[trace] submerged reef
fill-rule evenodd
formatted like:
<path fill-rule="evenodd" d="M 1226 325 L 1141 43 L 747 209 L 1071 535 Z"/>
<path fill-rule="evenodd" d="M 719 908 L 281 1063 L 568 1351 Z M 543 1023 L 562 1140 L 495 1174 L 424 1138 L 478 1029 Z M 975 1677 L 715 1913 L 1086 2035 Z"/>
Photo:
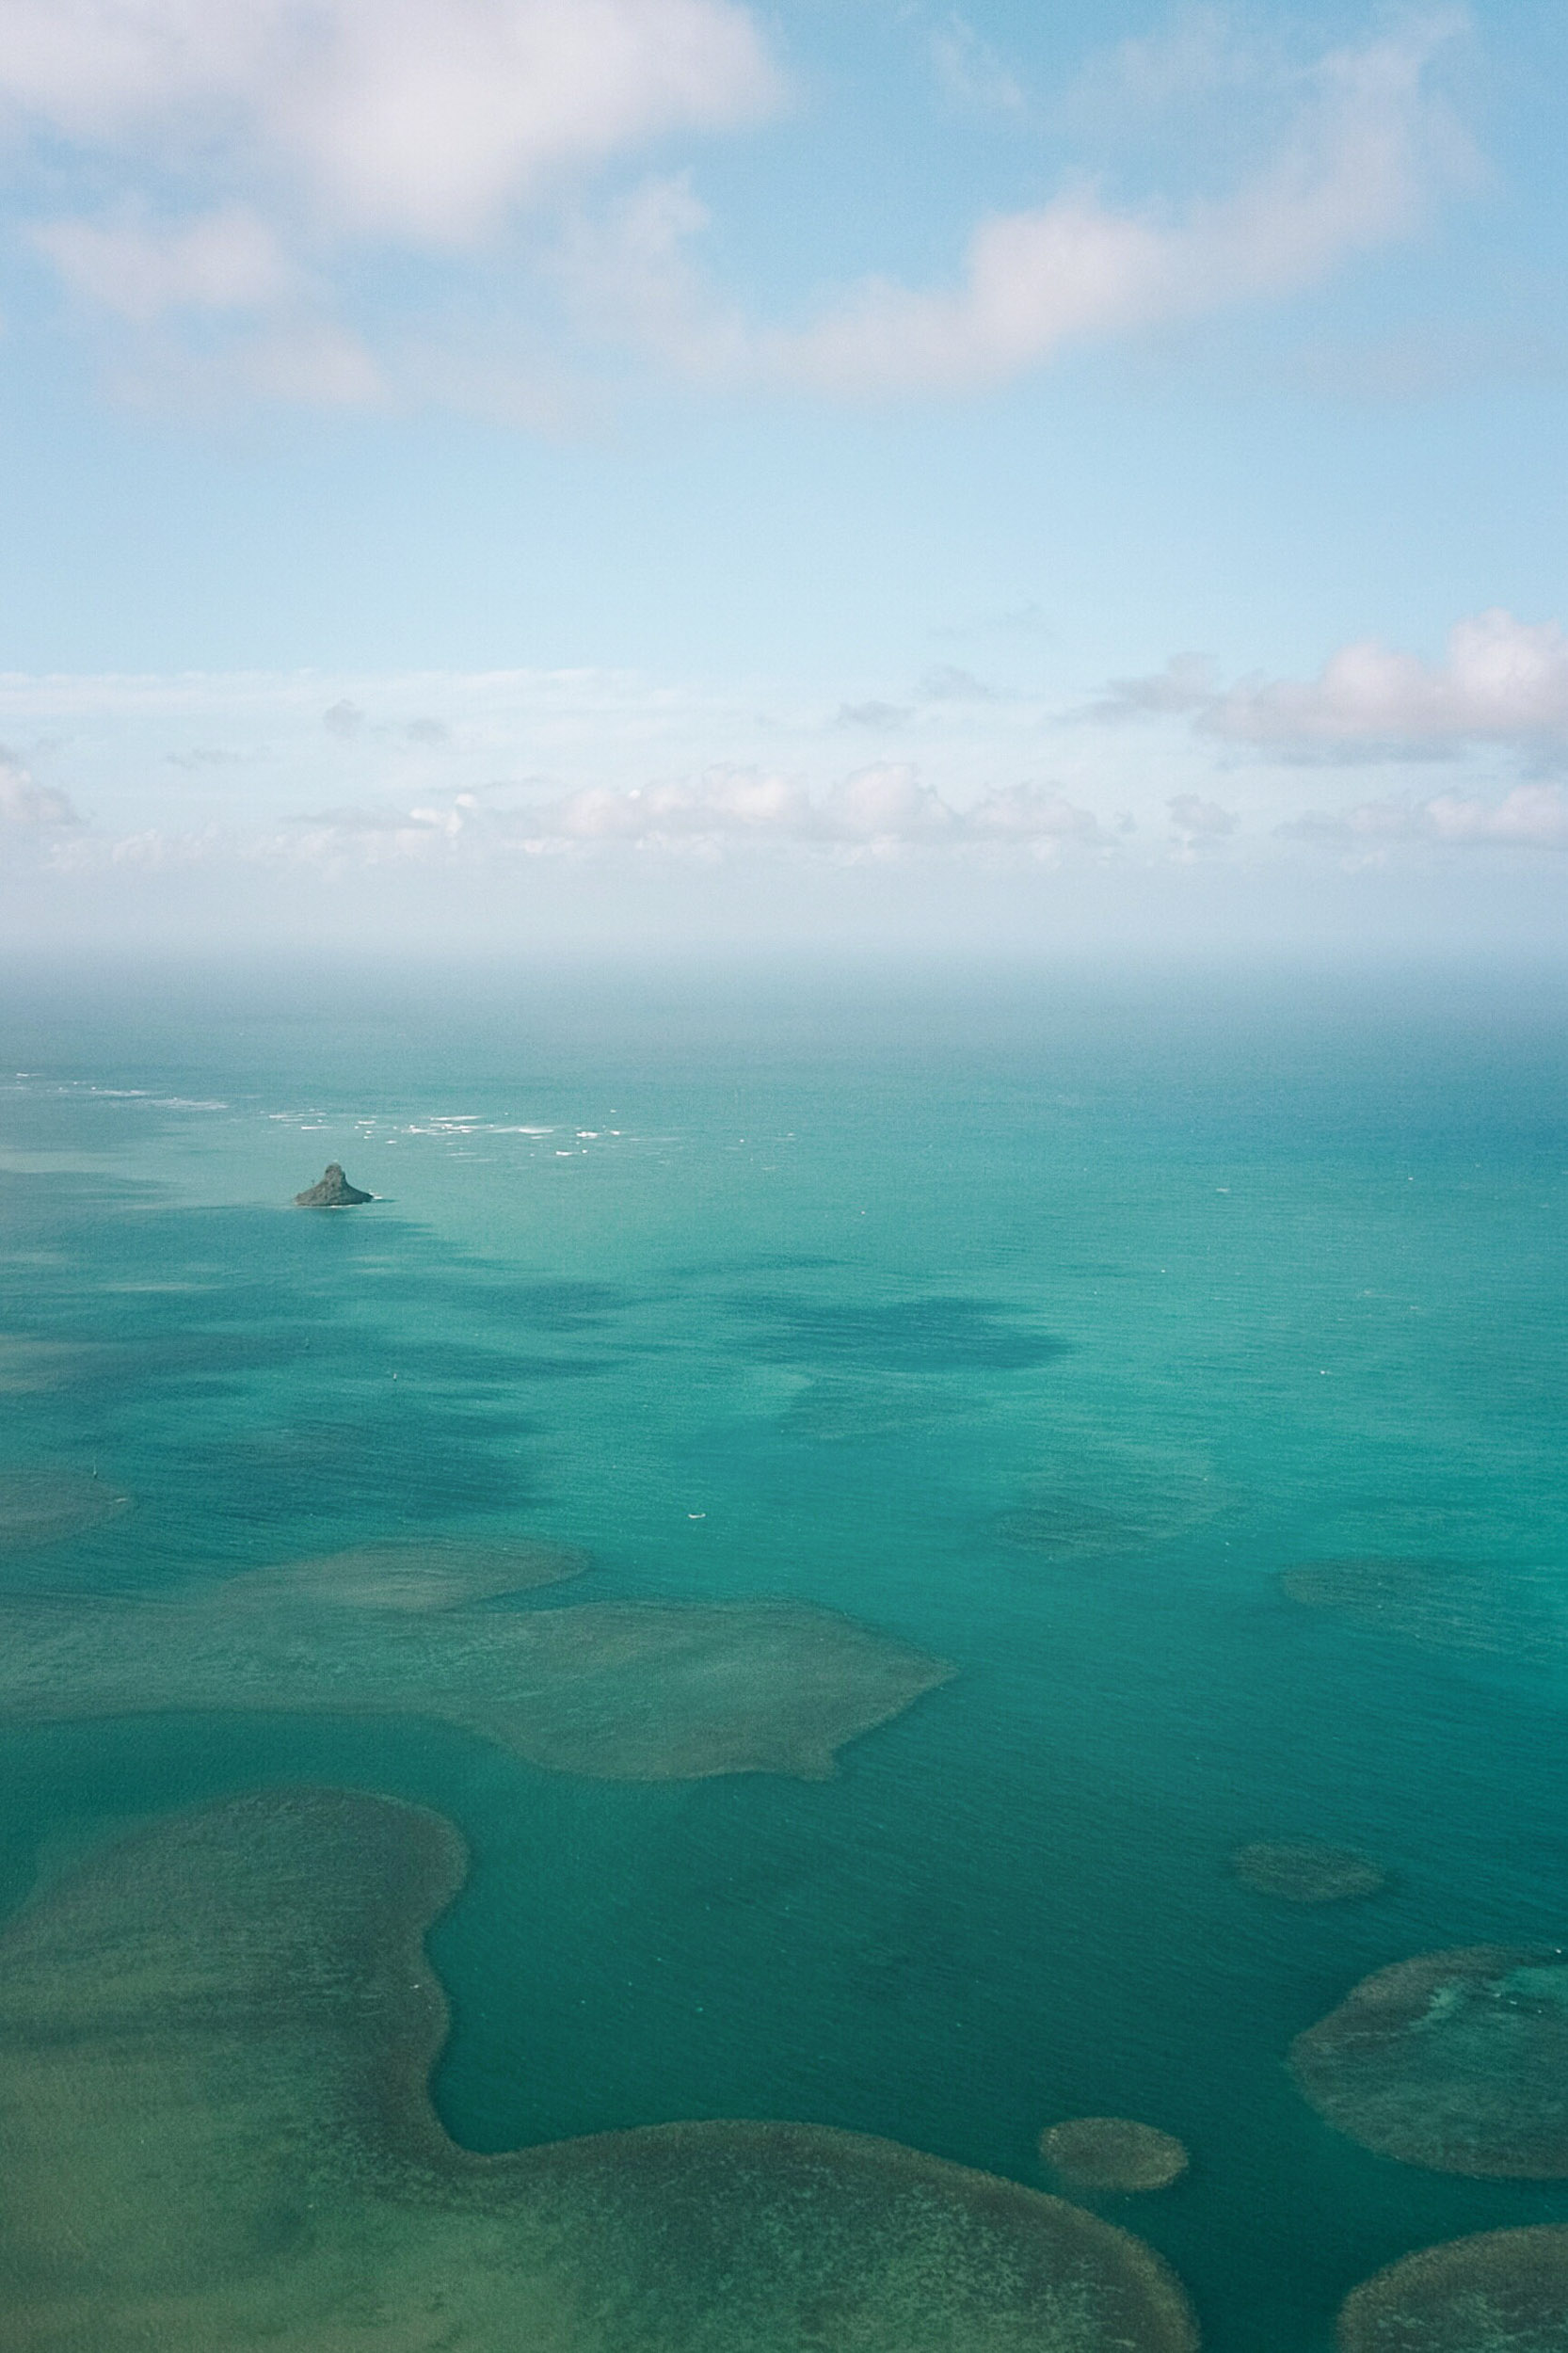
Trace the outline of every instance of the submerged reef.
<path fill-rule="evenodd" d="M 0 2204 L 0 2286 L 8 2353 L 490 2353 L 503 2345 L 539 2353 L 1196 2353 L 1197 2334 L 1181 2287 L 1158 2255 L 1128 2234 L 1064 2201 L 883 2141 L 811 2125 L 713 2121 L 617 2132 L 489 2158 L 463 2153 L 442 2132 L 425 2089 L 447 2020 L 422 1934 L 461 1880 L 463 1850 L 452 1826 L 424 1811 L 362 1793 L 307 1788 L 255 1794 L 173 1817 L 89 1860 L 30 1904 L 0 1938 L 0 2114 L 7 2125 L 7 2197 Z"/>
<path fill-rule="evenodd" d="M 157 1601 L 0 1595 L 0 1716 L 39 1720 L 137 1713 L 167 1708 L 413 1713 L 457 1725 L 545 1768 L 605 1779 L 661 1780 L 762 1770 L 817 1780 L 832 1775 L 836 1750 L 952 1676 L 949 1664 L 831 1611 L 778 1600 L 689 1606 L 639 1601 L 515 1611 L 473 1606 L 474 1597 L 540 1581 L 540 1547 L 463 1548 L 444 1593 L 433 1552 L 385 1548 L 248 1573 Z M 582 1557 L 550 1548 L 553 1577 L 573 1573 Z M 521 1580 L 504 1567 L 520 1557 Z"/>
<path fill-rule="evenodd" d="M 34 1469 L 0 1472 L 0 1553 L 19 1552 L 67 1539 L 120 1515 L 130 1507 L 130 1497 L 109 1481 L 83 1473 Z"/>
<path fill-rule="evenodd" d="M 1152 2125 L 1124 2118 L 1088 2117 L 1067 2121 L 1047 2129 L 1041 2137 L 1041 2153 L 1070 2186 L 1115 2192 L 1153 2191 L 1171 2185 L 1186 2172 L 1191 2159 L 1182 2141 Z"/>
<path fill-rule="evenodd" d="M 1545 2179 L 1568 2177 L 1568 1954 L 1478 1946 L 1428 1953 L 1377 1972 L 1359 1982 L 1336 2010 L 1294 2040 L 1288 2063 L 1302 2092 L 1329 2122 L 1380 2154 L 1433 2169 L 1473 2176 Z"/>
<path fill-rule="evenodd" d="M 1387 1884 L 1387 1874 L 1381 1866 L 1356 1852 L 1315 1842 L 1254 1841 L 1238 1848 L 1230 1858 L 1235 1876 L 1256 1892 L 1303 1905 L 1332 1903 L 1376 1894 Z"/>
<path fill-rule="evenodd" d="M 1445 1650 L 1548 1664 L 1568 1658 L 1568 1606 L 1560 1571 L 1414 1556 L 1352 1556 L 1298 1562 L 1279 1573 L 1280 1589 L 1294 1602 L 1337 1614 L 1356 1625 Z"/>
<path fill-rule="evenodd" d="M 1158 1540 L 1160 1529 L 1134 1514 L 1112 1510 L 1070 1495 L 1058 1495 L 1000 1511 L 992 1522 L 997 1535 L 1005 1543 L 1048 1561 L 1135 1551 Z"/>
<path fill-rule="evenodd" d="M 991 1524 L 999 1540 L 1047 1562 L 1141 1552 L 1164 1543 L 1221 1513 L 1231 1499 L 1225 1487 L 1200 1467 L 1131 1449 L 1080 1449 L 1072 1462 L 1032 1481 L 1020 1502 L 997 1513 Z"/>
<path fill-rule="evenodd" d="M 322 1178 L 295 1197 L 295 1205 L 305 1208 L 333 1208 L 367 1204 L 375 1198 L 373 1194 L 359 1189 L 348 1183 L 341 1163 L 328 1163 Z"/>
<path fill-rule="evenodd" d="M 230 1578 L 220 1590 L 230 1599 L 264 1607 L 281 1600 L 429 1613 L 570 1579 L 587 1571 L 592 1557 L 579 1548 L 537 1540 L 480 1541 L 458 1538 L 428 1537 L 352 1548 L 246 1572 Z"/>
<path fill-rule="evenodd" d="M 1568 2227 L 1564 2226 L 1538 2226 L 1489 2232 L 1426 2249 L 1385 2268 L 1353 2291 L 1340 2312 L 1337 2339 L 1343 2353 L 1560 2353 L 1568 2339 Z"/>

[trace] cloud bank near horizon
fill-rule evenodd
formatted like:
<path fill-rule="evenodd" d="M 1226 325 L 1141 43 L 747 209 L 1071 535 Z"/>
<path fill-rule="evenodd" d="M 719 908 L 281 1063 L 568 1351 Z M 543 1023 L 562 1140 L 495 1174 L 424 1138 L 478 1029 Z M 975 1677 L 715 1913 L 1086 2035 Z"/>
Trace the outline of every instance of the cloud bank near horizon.
<path fill-rule="evenodd" d="M 59 883 L 203 870 L 229 890 L 245 872 L 312 872 L 371 894 L 389 872 L 514 876 L 528 868 L 621 871 L 656 895 L 662 871 L 909 868 L 954 877 L 954 920 L 963 921 L 964 874 L 1135 875 L 1202 866 L 1256 874 L 1474 861 L 1560 867 L 1568 843 L 1568 632 L 1494 609 L 1455 623 L 1438 661 L 1359 642 L 1333 652 L 1314 678 L 1221 682 L 1202 657 L 1185 654 L 1074 711 L 999 689 L 949 664 L 928 670 L 901 702 L 756 706 L 625 674 L 579 672 L 0 680 L 0 721 L 18 748 L 0 753 L 0 863 Z M 1448 762 L 1454 780 L 1420 792 L 1401 781 L 1413 760 Z M 845 757 L 867 732 L 889 739 L 883 757 Z M 1324 793 L 1325 763 L 1345 784 Z"/>
<path fill-rule="evenodd" d="M 1485 744 L 1545 757 L 1568 754 L 1568 635 L 1556 618 L 1530 624 L 1496 606 L 1451 625 L 1443 660 L 1434 663 L 1368 638 L 1336 648 L 1311 680 L 1251 679 L 1223 689 L 1203 655 L 1178 654 L 1159 674 L 1116 680 L 1084 715 L 1103 723 L 1186 715 L 1202 733 L 1224 742 L 1304 757 L 1327 755 L 1344 760 L 1446 758 Z"/>

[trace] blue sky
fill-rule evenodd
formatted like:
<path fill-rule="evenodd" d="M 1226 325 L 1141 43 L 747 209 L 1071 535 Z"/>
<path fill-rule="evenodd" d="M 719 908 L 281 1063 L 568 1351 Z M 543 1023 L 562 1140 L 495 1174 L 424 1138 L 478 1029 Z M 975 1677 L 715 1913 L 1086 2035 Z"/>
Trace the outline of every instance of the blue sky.
<path fill-rule="evenodd" d="M 13 937 L 336 935 L 678 938 L 846 935 L 966 942 L 1272 936 L 1500 943 L 1554 936 L 1568 844 L 1563 424 L 1568 19 L 1535 0 L 1462 8 L 920 6 L 906 0 L 0 0 L 4 600 L 0 640 L 0 902 Z"/>

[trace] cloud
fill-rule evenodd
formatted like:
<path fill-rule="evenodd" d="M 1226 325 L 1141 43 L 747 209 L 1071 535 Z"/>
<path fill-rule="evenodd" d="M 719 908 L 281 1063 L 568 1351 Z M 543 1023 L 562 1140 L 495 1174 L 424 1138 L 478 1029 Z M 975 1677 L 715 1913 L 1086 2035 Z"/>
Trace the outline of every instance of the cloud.
<path fill-rule="evenodd" d="M 329 809 L 265 836 L 266 853 L 328 863 L 352 858 L 580 854 L 619 848 L 718 856 L 746 846 L 803 849 L 850 859 L 904 850 L 1006 848 L 1053 859 L 1064 849 L 1103 846 L 1107 839 L 1095 816 L 1053 789 L 1026 785 L 994 791 L 964 809 L 951 805 L 907 763 L 883 761 L 854 772 L 816 798 L 796 778 L 720 765 L 691 780 L 624 789 L 593 786 L 552 799 L 517 800 L 504 793 L 459 792 L 441 805 Z"/>
<path fill-rule="evenodd" d="M 1200 716 L 1205 730 L 1234 741 L 1262 744 L 1380 746 L 1445 750 L 1481 741 L 1534 744 L 1568 742 L 1568 639 L 1559 622 L 1524 623 L 1501 607 L 1458 621 L 1448 633 L 1446 658 L 1438 664 L 1390 649 L 1377 640 L 1361 640 L 1336 650 L 1312 681 L 1281 680 L 1244 685 L 1209 699 Z"/>
<path fill-rule="evenodd" d="M 463 248 L 481 240 L 558 177 L 680 129 L 725 127 L 755 118 L 777 102 L 781 83 L 751 17 L 730 0 L 251 0 L 228 8 L 204 0 L 8 0 L 0 69 L 0 119 L 79 147 L 171 164 L 223 155 L 258 181 L 281 184 L 325 231 L 433 247 Z"/>
<path fill-rule="evenodd" d="M 784 86 L 756 23 L 738 0 L 251 0 L 229 8 L 200 0 L 4 0 L 0 67 L 0 150 L 19 176 L 30 152 L 51 197 L 71 169 L 113 193 L 102 211 L 37 221 L 29 241 L 78 300 L 134 333 L 108 369 L 111 389 L 130 404 L 197 414 L 266 402 L 340 409 L 448 406 L 532 430 L 580 429 L 590 402 L 561 363 L 527 328 L 531 307 L 565 295 L 580 325 L 615 309 L 626 338 L 656 344 L 663 317 L 692 369 L 706 336 L 712 369 L 731 366 L 730 336 L 709 299 L 682 306 L 683 239 L 706 217 L 680 182 L 654 184 L 619 206 L 590 248 L 561 227 L 592 173 L 665 136 L 736 127 L 776 107 Z M 509 269 L 504 303 L 483 306 L 491 327 L 455 326 L 465 308 L 365 275 L 365 243 L 424 254 L 452 273 Z M 536 214 L 520 250 L 532 280 L 519 286 L 514 222 Z M 424 299 L 429 315 L 396 326 L 396 312 Z"/>
<path fill-rule="evenodd" d="M 579 211 L 566 226 L 551 264 L 552 275 L 573 318 L 591 334 L 633 346 L 667 363 L 687 379 L 722 385 L 743 381 L 754 369 L 750 333 L 739 310 L 718 300 L 692 256 L 692 243 L 711 225 L 709 210 L 694 194 L 687 174 L 649 179 L 597 216 Z"/>
<path fill-rule="evenodd" d="M 115 392 L 129 405 L 184 417 L 213 417 L 256 402 L 348 411 L 389 408 L 396 397 L 392 378 L 360 337 L 332 318 L 304 313 L 265 321 L 258 330 L 215 344 L 202 341 L 194 348 L 171 337 L 145 341 L 110 371 Z"/>
<path fill-rule="evenodd" d="M 0 746 L 0 827 L 40 834 L 82 823 L 68 795 L 59 789 L 39 785 L 16 757 Z"/>
<path fill-rule="evenodd" d="M 1239 822 L 1236 813 L 1189 792 L 1174 797 L 1167 802 L 1172 829 L 1192 843 L 1215 840 L 1235 832 Z"/>
<path fill-rule="evenodd" d="M 1425 816 L 1430 828 L 1441 841 L 1458 844 L 1481 844 L 1568 849 L 1568 797 L 1559 786 L 1521 784 L 1493 805 L 1454 794 L 1440 795 L 1426 805 Z"/>
<path fill-rule="evenodd" d="M 930 665 L 920 679 L 919 690 L 921 699 L 931 701 L 987 701 L 996 699 L 995 691 L 966 668 L 949 663 Z"/>
<path fill-rule="evenodd" d="M 1412 233 L 1454 158 L 1455 135 L 1423 81 L 1432 52 L 1461 23 L 1448 12 L 1354 50 L 1335 51 L 1315 69 L 1309 100 L 1273 164 L 1224 200 L 1195 202 L 1180 216 L 1164 208 L 1118 212 L 1087 188 L 1068 191 L 1039 209 L 991 217 L 972 232 L 961 284 L 934 292 L 870 279 L 804 330 L 765 340 L 769 372 L 825 393 L 864 397 L 980 390 L 1043 364 L 1067 347 L 1196 317 L 1245 300 L 1273 297 L 1319 283 L 1345 260 Z"/>
<path fill-rule="evenodd" d="M 32 240 L 76 296 L 156 342 L 113 379 L 127 397 L 183 408 L 272 401 L 344 409 L 450 406 L 536 431 L 576 430 L 596 404 L 573 351 L 632 352 L 683 381 L 723 391 L 789 387 L 839 400 L 975 392 L 1048 364 L 1066 349 L 1314 286 L 1350 258 L 1411 233 L 1453 164 L 1460 142 L 1426 82 L 1430 56 L 1461 20 L 1446 13 L 1326 56 L 1297 82 L 1304 96 L 1268 167 L 1218 199 L 1129 207 L 1077 184 L 1037 208 L 995 216 L 974 226 L 958 283 L 930 288 L 869 278 L 796 327 L 763 325 L 713 285 L 697 259 L 710 215 L 682 172 L 659 174 L 606 199 L 593 175 L 671 134 L 730 130 L 777 108 L 784 82 L 757 21 L 740 0 L 2 0 L 0 138 L 24 154 L 31 139 L 49 189 L 73 158 L 114 193 L 102 214 L 44 219 Z M 1016 111 L 1018 88 L 966 20 L 954 14 L 931 36 L 937 73 L 963 103 Z M 428 300 L 440 280 L 371 276 L 356 249 L 368 243 L 424 253 L 456 272 L 507 271 L 484 302 Z M 1168 69 L 1131 45 L 1115 70 L 1129 87 Z M 393 310 L 424 299 L 426 321 L 392 325 Z M 505 238 L 531 213 L 526 239 Z"/>
<path fill-rule="evenodd" d="M 650 842 L 706 838 L 824 841 L 836 840 L 923 839 L 952 826 L 953 814 L 907 765 L 889 763 L 856 771 L 818 802 L 796 780 L 743 770 L 715 768 L 696 781 L 621 791 L 592 789 L 519 811 L 507 821 L 511 831 L 540 840 Z"/>
<path fill-rule="evenodd" d="M 627 792 L 594 791 L 532 808 L 503 821 L 539 839 L 606 840 L 648 842 L 695 836 L 831 845 L 935 846 L 1011 842 L 1015 845 L 1094 845 L 1105 840 L 1096 817 L 1052 789 L 1025 785 L 994 791 L 966 808 L 955 808 L 926 784 L 909 762 L 881 762 L 855 771 L 816 800 L 796 781 L 749 771 L 715 769 L 695 783 Z"/>
<path fill-rule="evenodd" d="M 226 311 L 254 309 L 279 303 L 295 290 L 296 275 L 270 228 L 247 207 L 231 206 L 183 224 L 158 227 L 130 218 L 108 223 L 61 219 L 35 230 L 32 242 L 55 265 L 72 290 L 126 320 L 144 325 L 171 310 Z"/>
<path fill-rule="evenodd" d="M 1105 839 L 1097 820 L 1086 809 L 1074 805 L 1055 789 L 1022 785 L 993 792 L 968 811 L 964 822 L 966 830 L 977 836 L 1039 842 L 1094 844 Z"/>
<path fill-rule="evenodd" d="M 682 837 L 721 835 L 805 834 L 813 831 L 814 812 L 804 788 L 785 778 L 717 768 L 694 784 L 672 784 L 623 791 L 601 788 L 584 790 L 557 803 L 537 805 L 518 813 L 513 824 L 529 836 L 546 840 L 648 841 Z"/>
<path fill-rule="evenodd" d="M 1151 34 L 1124 39 L 1089 61 L 1066 97 L 1064 112 L 1077 120 L 1148 120 L 1222 91 L 1233 91 L 1256 77 L 1256 66 L 1226 10 L 1211 6 L 1192 6 L 1179 8 L 1168 23 Z"/>
<path fill-rule="evenodd" d="M 966 107 L 990 113 L 1019 114 L 1028 104 L 1023 88 L 994 49 L 967 19 L 954 12 L 929 36 L 929 53 L 939 88 L 949 99 Z"/>
<path fill-rule="evenodd" d="M 882 700 L 872 699 L 863 702 L 840 704 L 837 716 L 837 725 L 876 730 L 889 730 L 904 726 L 913 715 L 912 708 L 894 705 Z"/>
<path fill-rule="evenodd" d="M 1568 851 L 1568 793 L 1553 784 L 1526 784 L 1493 801 L 1449 792 L 1423 801 L 1366 802 L 1334 814 L 1313 814 L 1283 829 L 1286 833 L 1343 842 L 1375 857 L 1396 844 L 1421 843 L 1460 848 L 1479 847 Z"/>
<path fill-rule="evenodd" d="M 954 813 L 932 789 L 920 783 L 916 768 L 904 763 L 882 763 L 857 772 L 833 789 L 824 809 L 830 828 L 862 839 L 919 840 L 948 833 L 954 824 Z"/>
<path fill-rule="evenodd" d="M 1103 724 L 1198 711 L 1208 707 L 1215 698 L 1216 672 L 1208 657 L 1191 652 L 1173 655 L 1162 671 L 1149 676 L 1110 680 L 1103 697 L 1073 716 L 1085 717 Z"/>
<path fill-rule="evenodd" d="M 1249 680 L 1222 688 L 1208 659 L 1192 654 L 1175 655 L 1160 673 L 1112 680 L 1103 697 L 1072 716 L 1106 723 L 1166 716 L 1189 716 L 1201 734 L 1292 757 L 1335 755 L 1344 759 L 1443 758 L 1486 743 L 1539 754 L 1568 749 L 1568 634 L 1557 620 L 1529 624 L 1496 606 L 1460 620 L 1448 631 L 1445 657 L 1434 663 L 1368 638 L 1341 647 L 1311 680 Z"/>

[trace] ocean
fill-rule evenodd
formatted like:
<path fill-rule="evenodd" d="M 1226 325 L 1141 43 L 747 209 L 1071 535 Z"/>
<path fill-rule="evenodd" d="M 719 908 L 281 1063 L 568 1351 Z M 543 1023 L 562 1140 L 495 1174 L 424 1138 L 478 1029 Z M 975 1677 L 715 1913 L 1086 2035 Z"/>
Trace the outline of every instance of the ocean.
<path fill-rule="evenodd" d="M 592 1567 L 514 1606 L 780 1601 L 840 1614 L 956 1671 L 840 1747 L 831 1778 L 761 1769 L 622 1780 L 555 1769 L 408 1703 L 378 1710 L 352 1675 L 310 1708 L 178 1704 L 178 1612 L 152 1712 L 84 1707 L 80 1677 L 0 1724 L 0 1907 L 12 1913 L 110 1835 L 216 1797 L 309 1782 L 416 1801 L 461 1830 L 470 1875 L 428 1943 L 452 2014 L 432 2090 L 450 2136 L 482 2153 L 688 2119 L 795 2120 L 869 2134 L 1042 2188 L 1041 2130 L 1072 2116 L 1129 2116 L 1179 2137 L 1191 2169 L 1157 2195 L 1081 2195 L 1169 2258 L 1216 2353 L 1324 2353 L 1346 2292 L 1410 2249 L 1504 2225 L 1568 2221 L 1568 2182 L 1470 2179 L 1378 2156 L 1315 2114 L 1286 2070 L 1288 2045 L 1371 1970 L 1440 1946 L 1568 1942 L 1568 1479 L 1562 1439 L 1568 1300 L 1568 989 L 1557 972 L 519 967 L 512 968 L 10 972 L 0 1015 L 0 1472 L 131 1501 L 0 1553 L 7 1600 L 150 1611 L 270 1565 L 438 1536 L 584 1547 Z M 1230 1865 L 1246 1842 L 1306 1840 L 1357 1850 L 1388 1875 L 1375 1895 L 1318 1906 L 1260 1895 Z M 374 1202 L 332 1213 L 291 1206 L 333 1160 Z M 1311 1607 L 1291 1570 L 1350 1562 Z"/>

